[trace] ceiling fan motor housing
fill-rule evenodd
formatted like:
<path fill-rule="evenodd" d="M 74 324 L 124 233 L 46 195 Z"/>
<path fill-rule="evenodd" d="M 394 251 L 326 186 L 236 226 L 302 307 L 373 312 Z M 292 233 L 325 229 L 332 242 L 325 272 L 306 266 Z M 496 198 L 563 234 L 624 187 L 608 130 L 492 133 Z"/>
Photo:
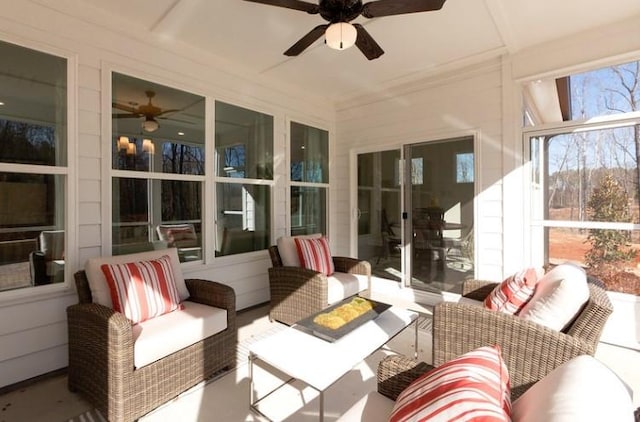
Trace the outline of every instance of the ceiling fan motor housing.
<path fill-rule="evenodd" d="M 370 61 L 379 57 L 385 52 L 360 23 L 350 24 L 350 22 L 360 16 L 370 19 L 388 16 L 432 11 L 441 9 L 446 0 L 379 0 L 369 1 L 363 5 L 363 0 L 318 0 L 318 4 L 302 0 L 244 0 L 252 2 L 287 8 L 306 12 L 310 14 L 319 14 L 328 24 L 317 25 L 283 53 L 288 56 L 297 56 L 312 44 L 324 34 L 326 38 L 330 29 L 338 27 L 340 32 L 334 36 L 331 43 L 327 42 L 330 47 L 341 50 L 355 44 Z M 348 27 L 348 42 L 343 44 L 345 34 L 341 31 Z M 353 43 L 351 38 L 354 32 L 356 37 Z"/>
<path fill-rule="evenodd" d="M 319 13 L 323 18 L 331 23 L 345 22 L 349 22 L 353 20 L 361 14 L 363 7 L 362 0 L 319 0 Z"/>

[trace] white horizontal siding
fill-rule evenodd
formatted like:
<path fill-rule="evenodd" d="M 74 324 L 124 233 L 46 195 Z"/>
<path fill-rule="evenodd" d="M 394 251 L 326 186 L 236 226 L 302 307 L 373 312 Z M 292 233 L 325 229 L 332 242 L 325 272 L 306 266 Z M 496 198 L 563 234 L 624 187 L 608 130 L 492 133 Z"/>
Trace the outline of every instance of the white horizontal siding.
<path fill-rule="evenodd" d="M 12 1 L 9 7 L 0 8 L 0 39 L 77 58 L 77 117 L 77 126 L 69 129 L 77 135 L 74 161 L 70 163 L 76 176 L 76 222 L 68 229 L 75 238 L 78 250 L 68 252 L 75 268 L 69 268 L 69 282 L 72 272 L 82 267 L 87 259 L 104 254 L 102 233 L 111 226 L 103 212 L 103 175 L 97 169 L 104 168 L 104 138 L 101 113 L 102 101 L 111 94 L 102 90 L 102 71 L 114 67 L 135 75 L 147 75 L 155 81 L 273 114 L 276 120 L 274 214 L 273 234 L 277 237 L 285 233 L 288 201 L 284 182 L 287 177 L 285 121 L 295 115 L 306 121 L 326 122 L 335 135 L 332 146 L 331 177 L 330 237 L 337 254 L 348 255 L 350 251 L 352 206 L 350 199 L 350 151 L 357 148 L 370 148 L 444 138 L 454 134 L 473 132 L 479 134 L 479 193 L 477 203 L 478 247 L 477 276 L 496 280 L 505 272 L 507 253 L 523 243 L 510 231 L 518 226 L 511 221 L 505 229 L 505 218 L 510 209 L 503 207 L 504 178 L 515 174 L 507 157 L 518 157 L 522 142 L 502 117 L 508 114 L 515 121 L 520 112 L 520 104 L 505 104 L 505 83 L 582 66 L 583 62 L 600 60 L 609 56 L 636 56 L 640 50 L 640 29 L 637 18 L 517 53 L 509 59 L 510 72 L 505 78 L 504 64 L 491 62 L 353 99 L 334 106 L 242 67 L 234 68 L 208 52 L 181 45 L 160 44 L 156 39 L 126 31 L 114 32 L 99 24 L 102 18 L 93 11 L 80 11 L 87 18 L 79 20 L 57 11 L 56 7 L 84 7 L 76 2 L 45 3 Z M 4 301 L 11 293 L 0 294 L 0 387 L 62 367 L 67 364 L 65 307 L 76 301 L 72 288 L 56 297 L 22 299 L 20 304 Z M 218 259 L 206 266 L 185 266 L 185 274 L 224 282 L 236 289 L 238 310 L 265 301 L 269 298 L 266 269 L 271 265 L 264 251 L 239 258 L 229 257 Z M 505 244 L 505 231 L 509 232 L 509 245 Z M 509 187 L 518 186 L 517 179 Z"/>
<path fill-rule="evenodd" d="M 66 367 L 68 364 L 68 355 L 66 341 L 64 345 L 53 346 L 43 349 L 37 349 L 28 354 L 25 354 L 20 357 L 0 362 L 0 378 L 2 382 L 2 386 L 10 385 L 31 378 L 59 369 Z"/>
<path fill-rule="evenodd" d="M 275 174 L 277 185 L 274 191 L 274 236 L 283 235 L 286 229 L 286 180 L 289 172 L 286 160 L 286 121 L 291 116 L 299 116 L 307 121 L 319 121 L 332 130 L 334 111 L 332 106 L 303 92 L 271 83 L 268 78 L 248 72 L 244 69 L 231 70 L 208 52 L 198 51 L 186 46 L 168 46 L 150 38 L 141 37 L 137 40 L 129 31 L 114 32 L 94 23 L 101 18 L 89 13 L 85 22 L 54 9 L 70 6 L 66 3 L 53 7 L 41 6 L 33 2 L 12 2 L 11 7 L 0 8 L 0 39 L 53 53 L 71 57 L 76 60 L 76 85 L 70 86 L 77 99 L 77 126 L 70 128 L 71 137 L 76 137 L 75 156 L 69 164 L 76 176 L 75 222 L 67 229 L 78 247 L 76 251 L 67 251 L 69 258 L 67 280 L 71 287 L 73 272 L 83 267 L 88 258 L 103 255 L 103 233 L 112 226 L 103 213 L 111 204 L 103 204 L 103 188 L 111 184 L 104 179 L 103 169 L 109 158 L 104 156 L 106 135 L 103 131 L 102 102 L 112 94 L 101 91 L 104 72 L 113 69 L 245 107 L 252 108 L 273 115 L 275 119 Z M 72 288 L 46 299 L 21 299 L 19 304 L 10 305 L 0 292 L 0 387 L 67 366 L 66 307 L 78 301 Z M 185 276 L 216 280 L 232 286 L 236 292 L 237 308 L 241 309 L 269 300 L 267 273 L 270 261 L 266 252 L 239 257 L 228 257 L 217 259 L 209 265 L 184 266 Z M 43 291 L 39 287 L 33 294 Z"/>
<path fill-rule="evenodd" d="M 382 147 L 404 143 L 415 143 L 472 133 L 477 133 L 480 141 L 476 152 L 478 161 L 480 191 L 476 203 L 476 215 L 477 259 L 479 263 L 477 272 L 480 277 L 500 277 L 502 273 L 502 196 L 501 181 L 503 173 L 502 166 L 502 157 L 505 147 L 502 141 L 502 75 L 500 62 L 492 61 L 435 80 L 431 83 L 420 82 L 412 89 L 405 89 L 405 94 L 369 103 L 360 107 L 351 106 L 340 115 L 337 125 L 339 150 L 336 155 L 338 168 L 347 170 L 350 151 L 356 149 Z M 342 181 L 337 187 L 340 210 L 337 214 L 338 240 L 338 244 L 344 245 L 351 241 L 349 234 L 353 215 L 351 211 L 356 204 L 349 205 L 350 186 Z M 348 180 L 346 171 L 341 176 Z"/>

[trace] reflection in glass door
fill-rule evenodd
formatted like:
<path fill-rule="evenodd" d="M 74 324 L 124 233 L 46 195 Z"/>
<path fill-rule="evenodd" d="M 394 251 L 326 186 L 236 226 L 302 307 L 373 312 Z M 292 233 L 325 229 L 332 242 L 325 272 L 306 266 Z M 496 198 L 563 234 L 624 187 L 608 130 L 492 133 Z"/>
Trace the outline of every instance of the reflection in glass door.
<path fill-rule="evenodd" d="M 358 258 L 367 260 L 371 263 L 373 274 L 380 277 L 398 281 L 402 280 L 401 249 L 401 198 L 400 175 L 400 149 L 359 154 L 357 163 L 358 183 Z"/>
<path fill-rule="evenodd" d="M 436 292 L 444 291 L 459 292 L 464 279 L 474 276 L 474 147 L 473 136 L 433 142 L 408 145 L 404 147 L 405 157 L 407 163 L 405 177 L 407 182 L 404 208 L 408 215 L 407 221 L 407 232 L 411 234 L 410 272 L 411 286 L 418 289 Z"/>

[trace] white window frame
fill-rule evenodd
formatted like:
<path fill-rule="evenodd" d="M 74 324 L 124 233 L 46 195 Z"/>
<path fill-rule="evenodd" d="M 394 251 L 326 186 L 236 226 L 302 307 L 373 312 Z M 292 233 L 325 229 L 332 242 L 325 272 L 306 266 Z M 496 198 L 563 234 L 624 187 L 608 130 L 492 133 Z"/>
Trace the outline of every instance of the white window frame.
<path fill-rule="evenodd" d="M 216 119 L 215 106 L 216 101 L 227 105 L 246 109 L 254 112 L 271 116 L 273 120 L 273 138 L 272 155 L 274 159 L 272 170 L 273 174 L 271 179 L 238 178 L 218 175 L 220 161 L 217 154 L 217 146 L 213 141 L 211 148 L 207 150 L 211 152 L 211 158 L 206 159 L 212 163 L 211 187 L 206 190 L 211 191 L 213 207 L 211 207 L 213 226 L 212 235 L 208 255 L 217 260 L 223 260 L 230 263 L 238 263 L 245 262 L 247 256 L 254 255 L 263 255 L 265 250 L 259 250 L 214 257 L 216 247 L 219 241 L 223 240 L 216 237 L 220 229 L 218 226 L 218 219 L 220 207 L 217 196 L 217 187 L 218 183 L 227 184 L 254 185 L 270 186 L 270 190 L 269 213 L 270 217 L 268 234 L 270 241 L 273 241 L 274 225 L 274 206 L 276 186 L 276 165 L 275 161 L 277 144 L 276 140 L 277 116 L 272 112 L 266 111 L 258 107 L 246 105 L 235 101 L 224 98 L 216 98 L 211 100 L 211 112 L 213 125 L 210 136 L 215 137 L 215 130 L 214 128 Z M 242 225 L 247 225 L 246 214 L 243 210 L 243 216 L 245 220 Z M 242 197 L 246 196 L 244 189 Z"/>
<path fill-rule="evenodd" d="M 103 155 L 105 159 L 103 163 L 103 197 L 102 212 L 105 217 L 103 219 L 102 232 L 104 255 L 112 255 L 113 247 L 113 219 L 112 204 L 113 198 L 112 183 L 114 178 L 125 178 L 145 180 L 150 183 L 155 180 L 195 181 L 201 183 L 201 220 L 202 242 L 201 246 L 203 250 L 202 259 L 181 263 L 182 266 L 191 266 L 200 265 L 208 261 L 213 254 L 207 246 L 213 244 L 207 241 L 207 223 L 209 216 L 206 205 L 208 199 L 207 192 L 209 190 L 207 182 L 207 174 L 211 172 L 207 151 L 211 151 L 212 147 L 210 128 L 207 124 L 208 118 L 208 112 L 211 102 L 207 96 L 192 87 L 176 86 L 166 81 L 113 65 L 104 67 L 102 74 L 102 91 L 109 94 L 104 96 L 103 110 L 109 110 L 104 113 L 102 123 L 105 136 L 102 140 Z M 205 142 L 203 147 L 205 156 L 205 170 L 204 175 L 199 175 L 164 173 L 157 171 L 144 172 L 140 171 L 114 169 L 112 143 L 114 139 L 111 111 L 112 95 L 112 78 L 114 73 L 117 73 L 173 88 L 203 97 L 205 101 Z M 154 237 L 155 226 L 163 221 L 153 221 L 153 211 L 148 209 L 149 236 Z M 161 148 L 157 148 L 156 153 L 161 153 Z M 151 195 L 152 189 L 148 189 L 148 195 Z"/>
<path fill-rule="evenodd" d="M 525 203 L 524 205 L 526 226 L 524 244 L 532 265 L 544 266 L 547 252 L 544 242 L 544 229 L 552 228 L 631 230 L 636 231 L 640 230 L 640 224 L 620 222 L 611 222 L 556 220 L 551 220 L 535 217 L 541 214 L 541 210 L 534 207 L 539 206 L 545 206 L 539 195 L 544 195 L 544 185 L 539 186 L 537 196 L 533 186 L 534 174 L 535 170 L 532 165 L 531 146 L 532 139 L 539 137 L 560 134 L 576 133 L 601 129 L 612 129 L 632 126 L 640 123 L 640 111 L 621 115 L 606 116 L 592 119 L 588 121 L 576 121 L 554 124 L 548 124 L 541 127 L 528 127 L 523 130 L 523 138 L 525 165 L 523 191 L 530 193 L 524 196 Z"/>
<path fill-rule="evenodd" d="M 0 306 L 7 306 L 38 301 L 74 293 L 72 286 L 73 275 L 72 268 L 77 268 L 78 252 L 77 254 L 78 234 L 76 222 L 76 194 L 77 190 L 76 173 L 76 161 L 78 129 L 77 124 L 77 92 L 78 88 L 77 75 L 77 57 L 74 53 L 61 49 L 53 48 L 49 45 L 8 38 L 1 39 L 1 41 L 38 52 L 55 56 L 66 60 L 66 84 L 67 88 L 66 97 L 67 134 L 66 145 L 66 166 L 53 166 L 26 164 L 0 163 L 0 172 L 55 175 L 64 176 L 64 219 L 65 241 L 65 259 L 64 282 L 15 289 L 0 292 Z"/>
<path fill-rule="evenodd" d="M 333 150 L 332 143 L 332 133 L 330 129 L 324 125 L 315 122 L 309 122 L 302 119 L 287 117 L 286 120 L 286 161 L 287 165 L 286 170 L 286 179 L 287 183 L 286 190 L 286 232 L 290 237 L 292 229 L 291 197 L 292 187 L 308 187 L 325 189 L 325 218 L 326 224 L 324 236 L 329 236 L 330 232 L 330 226 L 331 164 L 331 159 Z M 303 125 L 327 132 L 327 153 L 328 155 L 327 160 L 328 164 L 327 169 L 328 174 L 326 183 L 291 181 L 291 161 L 292 153 L 291 124 L 293 123 Z"/>

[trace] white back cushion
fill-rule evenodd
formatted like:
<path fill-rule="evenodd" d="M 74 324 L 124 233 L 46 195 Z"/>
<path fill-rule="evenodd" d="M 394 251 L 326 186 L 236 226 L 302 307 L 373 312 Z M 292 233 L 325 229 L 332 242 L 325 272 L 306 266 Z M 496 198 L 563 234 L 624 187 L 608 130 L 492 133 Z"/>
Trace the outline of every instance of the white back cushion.
<path fill-rule="evenodd" d="M 301 265 L 293 236 L 284 236 L 279 238 L 278 238 L 276 243 L 278 248 L 278 251 L 284 266 L 289 266 L 300 267 Z M 295 236 L 299 238 L 318 238 L 322 237 L 322 233 L 314 233 L 316 234 Z"/>
<path fill-rule="evenodd" d="M 512 420 L 520 422 L 564 422 L 587 421 L 633 421 L 633 407 L 630 390 L 610 369 L 593 357 L 588 355 L 581 355 L 556 368 L 545 377 L 530 388 L 512 404 Z"/>
<path fill-rule="evenodd" d="M 140 368 L 224 330 L 227 326 L 227 310 L 193 302 L 187 301 L 183 303 L 184 309 L 165 314 L 142 322 L 133 326 L 134 350 L 134 367 Z"/>
<path fill-rule="evenodd" d="M 544 275 L 537 283 L 534 295 L 518 314 L 521 318 L 526 319 L 559 331 L 571 322 L 589 298 L 589 290 L 585 271 L 576 264 L 566 263 L 557 266 Z"/>
<path fill-rule="evenodd" d="M 106 264 L 119 264 L 160 258 L 165 255 L 169 256 L 171 261 L 176 285 L 181 301 L 183 301 L 189 297 L 189 292 L 186 287 L 185 281 L 182 272 L 176 248 L 170 248 L 132 254 L 121 255 L 106 257 L 99 257 L 88 259 L 85 264 L 85 270 L 94 303 L 100 304 L 108 307 L 113 308 L 110 292 L 104 273 L 101 270 L 101 265 Z"/>

